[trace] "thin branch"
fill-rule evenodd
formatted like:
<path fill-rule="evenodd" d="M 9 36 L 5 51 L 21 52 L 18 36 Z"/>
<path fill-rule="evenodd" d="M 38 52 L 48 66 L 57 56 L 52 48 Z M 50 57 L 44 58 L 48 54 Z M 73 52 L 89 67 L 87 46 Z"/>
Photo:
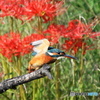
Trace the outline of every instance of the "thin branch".
<path fill-rule="evenodd" d="M 35 71 L 24 75 L 20 76 L 5 80 L 4 81 L 0 83 L 0 93 L 2 93 L 9 89 L 15 89 L 16 87 L 17 86 L 28 82 L 33 80 L 41 78 L 45 76 L 48 76 L 49 79 L 52 79 L 52 76 L 50 72 L 50 66 L 46 64 L 44 65 L 43 66 L 43 67 L 38 70 Z"/>

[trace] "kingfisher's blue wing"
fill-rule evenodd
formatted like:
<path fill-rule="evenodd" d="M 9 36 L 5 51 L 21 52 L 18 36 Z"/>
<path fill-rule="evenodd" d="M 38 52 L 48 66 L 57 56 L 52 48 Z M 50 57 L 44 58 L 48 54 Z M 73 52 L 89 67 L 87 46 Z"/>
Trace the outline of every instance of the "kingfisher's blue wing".
<path fill-rule="evenodd" d="M 41 39 L 43 40 L 39 40 L 31 43 L 31 45 L 35 46 L 33 47 L 34 53 L 35 51 L 38 55 L 38 53 L 43 53 L 47 52 L 48 48 L 50 44 L 50 42 L 46 39 Z M 33 53 L 33 55 L 34 55 L 34 54 Z"/>
<path fill-rule="evenodd" d="M 32 56 L 35 56 L 37 53 L 36 52 L 32 52 Z"/>

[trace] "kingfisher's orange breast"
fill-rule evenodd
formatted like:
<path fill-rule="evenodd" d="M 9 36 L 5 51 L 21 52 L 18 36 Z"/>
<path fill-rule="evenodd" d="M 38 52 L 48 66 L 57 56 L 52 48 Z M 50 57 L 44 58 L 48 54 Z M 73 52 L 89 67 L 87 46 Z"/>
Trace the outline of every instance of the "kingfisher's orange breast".
<path fill-rule="evenodd" d="M 34 67 L 38 66 L 42 66 L 42 65 L 54 62 L 56 59 L 52 59 L 54 58 L 47 55 L 43 54 L 35 56 L 34 56 L 30 62 L 28 63 Z"/>

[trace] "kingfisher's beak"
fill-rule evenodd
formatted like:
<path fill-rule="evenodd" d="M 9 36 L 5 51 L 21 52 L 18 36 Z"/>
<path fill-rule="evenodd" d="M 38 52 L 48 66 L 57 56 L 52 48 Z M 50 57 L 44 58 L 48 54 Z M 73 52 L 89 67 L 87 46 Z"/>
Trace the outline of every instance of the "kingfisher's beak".
<path fill-rule="evenodd" d="M 64 57 L 71 58 L 72 59 L 76 59 L 77 61 L 77 58 L 73 56 L 65 54 Z"/>

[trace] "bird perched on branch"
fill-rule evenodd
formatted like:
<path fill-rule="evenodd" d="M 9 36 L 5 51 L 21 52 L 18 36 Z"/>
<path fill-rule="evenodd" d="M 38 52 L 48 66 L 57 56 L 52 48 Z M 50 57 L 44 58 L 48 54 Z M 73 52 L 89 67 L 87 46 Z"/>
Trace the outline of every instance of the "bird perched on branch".
<path fill-rule="evenodd" d="M 49 64 L 54 62 L 58 59 L 67 57 L 68 58 L 76 59 L 77 58 L 70 55 L 64 54 L 66 53 L 58 49 L 52 47 L 48 47 L 50 46 L 50 42 L 46 39 L 41 39 L 43 40 L 39 40 L 31 43 L 31 45 L 35 46 L 33 48 L 34 52 L 31 54 L 34 56 L 29 63 L 29 64 L 28 68 L 27 68 L 29 72 L 36 70 L 40 68 L 45 64 Z"/>

